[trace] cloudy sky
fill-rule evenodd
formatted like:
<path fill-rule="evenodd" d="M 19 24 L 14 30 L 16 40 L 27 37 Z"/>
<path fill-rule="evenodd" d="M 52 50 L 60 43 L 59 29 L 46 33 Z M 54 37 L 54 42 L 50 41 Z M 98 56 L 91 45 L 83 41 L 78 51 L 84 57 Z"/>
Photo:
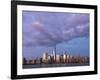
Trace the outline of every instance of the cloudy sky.
<path fill-rule="evenodd" d="M 43 51 L 44 52 L 49 52 L 47 53 L 51 54 L 53 49 L 56 44 L 57 47 L 57 53 L 60 54 L 61 54 L 66 51 L 68 54 L 75 55 L 79 54 L 82 55 L 89 55 L 89 22 L 89 14 L 75 13 L 70 13 L 50 12 L 43 12 L 27 11 L 23 11 L 22 14 L 22 24 L 23 32 L 22 30 L 23 36 L 23 57 L 28 58 L 26 59 L 36 58 L 38 56 L 42 56 Z"/>

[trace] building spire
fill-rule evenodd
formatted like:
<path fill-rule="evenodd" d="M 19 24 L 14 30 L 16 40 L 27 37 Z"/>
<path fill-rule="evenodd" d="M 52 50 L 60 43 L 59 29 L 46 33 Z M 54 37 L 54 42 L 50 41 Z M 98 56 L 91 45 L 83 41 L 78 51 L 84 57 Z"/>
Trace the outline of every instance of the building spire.
<path fill-rule="evenodd" d="M 56 44 L 54 48 L 55 53 L 56 55 Z"/>

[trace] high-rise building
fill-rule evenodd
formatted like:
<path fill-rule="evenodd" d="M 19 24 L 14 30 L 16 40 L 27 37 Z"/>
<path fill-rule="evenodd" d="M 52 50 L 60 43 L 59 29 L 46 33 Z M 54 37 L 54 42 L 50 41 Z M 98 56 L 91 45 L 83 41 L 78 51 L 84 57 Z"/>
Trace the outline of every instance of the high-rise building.
<path fill-rule="evenodd" d="M 67 55 L 65 54 L 63 54 L 63 59 L 65 63 L 67 60 Z"/>
<path fill-rule="evenodd" d="M 56 62 L 59 63 L 60 63 L 60 55 L 56 55 Z"/>
<path fill-rule="evenodd" d="M 44 61 L 48 60 L 48 53 L 44 52 L 46 53 L 43 53 L 43 58 L 42 56 L 43 60 Z"/>
<path fill-rule="evenodd" d="M 56 59 L 56 54 L 54 49 L 53 51 L 53 56 L 54 62 Z"/>
<path fill-rule="evenodd" d="M 67 63 L 71 62 L 70 61 L 70 55 L 67 55 Z"/>
<path fill-rule="evenodd" d="M 48 60 L 51 60 L 51 56 L 49 54 L 48 56 Z"/>
<path fill-rule="evenodd" d="M 56 60 L 56 46 L 55 46 L 53 52 L 53 56 L 55 62 Z"/>

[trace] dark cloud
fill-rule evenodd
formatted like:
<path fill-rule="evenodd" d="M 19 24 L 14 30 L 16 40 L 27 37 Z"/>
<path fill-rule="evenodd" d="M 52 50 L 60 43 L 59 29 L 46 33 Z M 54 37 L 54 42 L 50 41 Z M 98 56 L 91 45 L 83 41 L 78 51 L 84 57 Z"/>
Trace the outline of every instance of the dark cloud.
<path fill-rule="evenodd" d="M 67 13 L 54 13 L 38 12 L 29 12 L 25 11 L 27 12 L 23 12 L 23 15 L 24 15 L 23 18 L 23 45 L 26 46 L 32 46 L 36 45 L 45 46 L 53 46 L 62 42 L 66 41 L 66 42 L 72 39 L 79 37 L 85 37 L 89 36 L 89 14 L 83 14 Z M 25 16 L 25 20 L 24 19 L 24 18 Z"/>

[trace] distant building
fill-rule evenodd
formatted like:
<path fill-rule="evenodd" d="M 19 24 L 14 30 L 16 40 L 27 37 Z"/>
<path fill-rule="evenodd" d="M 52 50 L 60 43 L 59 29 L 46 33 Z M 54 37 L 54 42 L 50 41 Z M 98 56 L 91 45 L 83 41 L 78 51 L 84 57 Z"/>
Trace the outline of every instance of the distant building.
<path fill-rule="evenodd" d="M 63 55 L 60 55 L 60 62 L 63 63 L 64 62 L 63 59 Z"/>
<path fill-rule="evenodd" d="M 67 55 L 65 54 L 63 54 L 63 59 L 64 63 L 67 62 Z"/>
<path fill-rule="evenodd" d="M 43 53 L 43 58 L 42 56 L 43 60 L 47 60 L 48 58 L 48 53 L 44 52 L 46 53 Z"/>
<path fill-rule="evenodd" d="M 59 63 L 60 63 L 60 55 L 56 55 L 56 62 Z"/>
<path fill-rule="evenodd" d="M 26 58 L 23 58 L 23 64 L 27 64 L 27 62 Z"/>
<path fill-rule="evenodd" d="M 57 51 L 53 50 L 53 58 L 55 62 L 56 60 L 56 52 Z"/>
<path fill-rule="evenodd" d="M 51 56 L 49 54 L 48 56 L 48 60 L 51 60 Z"/>
<path fill-rule="evenodd" d="M 67 63 L 71 62 L 70 61 L 70 55 L 67 55 Z"/>
<path fill-rule="evenodd" d="M 36 60 L 33 59 L 31 62 L 31 64 L 36 64 Z"/>
<path fill-rule="evenodd" d="M 54 55 L 52 54 L 50 54 L 51 59 L 50 62 L 53 63 L 54 61 Z"/>
<path fill-rule="evenodd" d="M 44 63 L 48 63 L 48 53 L 44 52 L 46 53 L 43 53 L 43 57 L 42 58 Z"/>

